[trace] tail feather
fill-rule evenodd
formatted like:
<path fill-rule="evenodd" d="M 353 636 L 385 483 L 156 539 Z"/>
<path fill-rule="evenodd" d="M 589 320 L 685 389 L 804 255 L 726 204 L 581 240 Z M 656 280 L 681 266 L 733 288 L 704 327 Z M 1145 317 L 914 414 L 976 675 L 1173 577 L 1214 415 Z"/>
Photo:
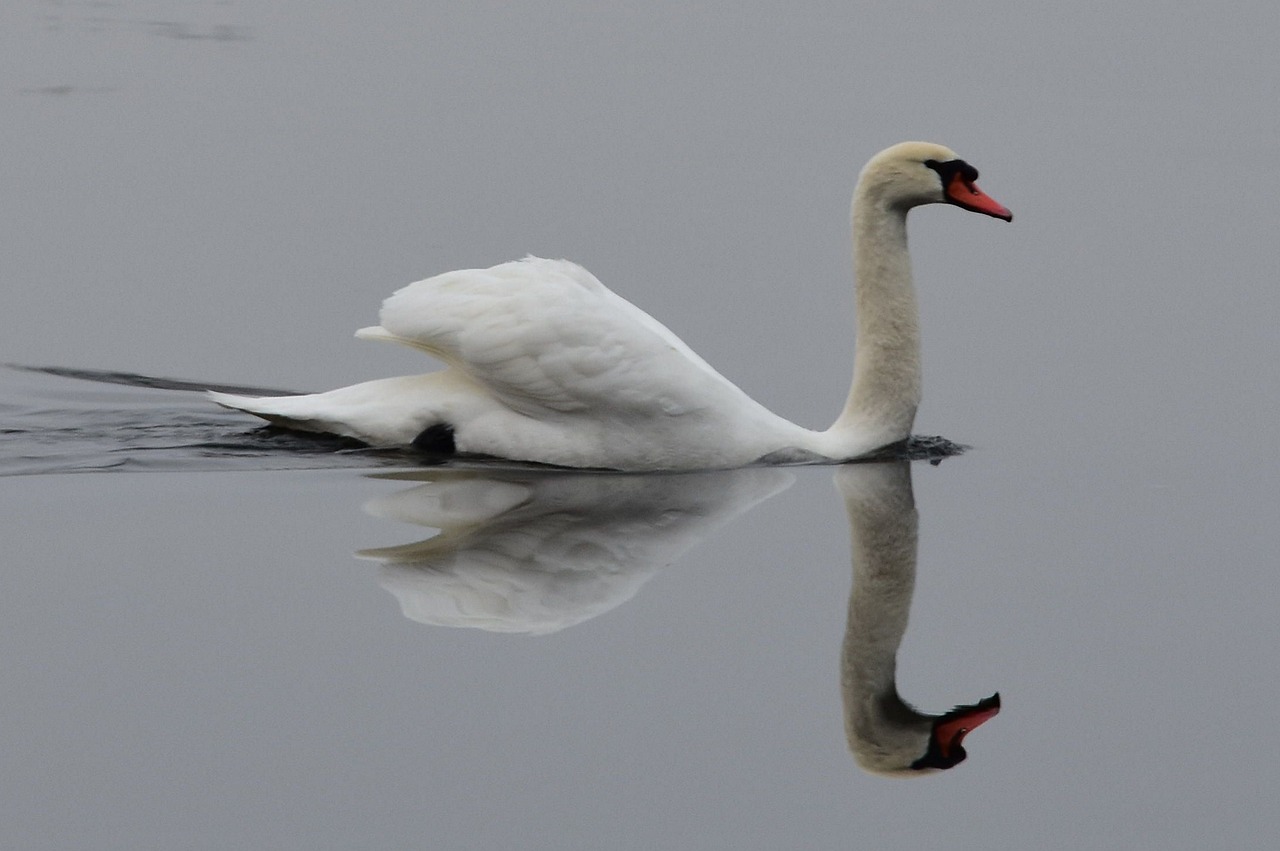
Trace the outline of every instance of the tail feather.
<path fill-rule="evenodd" d="M 331 424 L 322 422 L 303 415 L 298 411 L 289 411 L 294 400 L 306 398 L 301 396 L 273 397 L 251 397 L 206 390 L 206 397 L 220 406 L 257 416 L 274 425 L 304 431 L 323 433 L 342 433 L 333 429 Z"/>
<path fill-rule="evenodd" d="M 379 379 L 322 393 L 279 397 L 255 397 L 209 391 L 206 396 L 218 405 L 257 416 L 274 424 L 293 429 L 350 437 L 375 446 L 410 446 L 423 429 L 440 422 L 452 423 L 493 407 L 482 392 L 462 374 L 451 369 L 421 375 Z"/>

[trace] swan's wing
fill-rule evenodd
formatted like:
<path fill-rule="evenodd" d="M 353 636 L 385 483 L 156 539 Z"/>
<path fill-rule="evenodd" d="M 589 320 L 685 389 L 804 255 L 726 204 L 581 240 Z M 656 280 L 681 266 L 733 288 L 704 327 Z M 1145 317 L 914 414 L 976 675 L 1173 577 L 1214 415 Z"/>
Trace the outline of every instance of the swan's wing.
<path fill-rule="evenodd" d="M 532 257 L 490 268 L 449 272 L 405 287 L 383 302 L 381 326 L 360 330 L 358 337 L 400 342 L 428 352 L 472 377 L 513 410 L 535 417 L 591 410 L 597 415 L 609 409 L 623 415 L 681 414 L 713 404 L 755 404 L 659 322 L 603 286 L 593 275 L 574 263 Z"/>

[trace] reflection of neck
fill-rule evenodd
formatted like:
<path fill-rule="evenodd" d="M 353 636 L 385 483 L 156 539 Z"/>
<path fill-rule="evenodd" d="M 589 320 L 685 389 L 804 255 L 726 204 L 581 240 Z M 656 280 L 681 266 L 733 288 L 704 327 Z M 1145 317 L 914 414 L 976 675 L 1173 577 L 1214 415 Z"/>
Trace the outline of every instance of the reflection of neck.
<path fill-rule="evenodd" d="M 932 719 L 913 710 L 898 697 L 895 680 L 896 654 L 905 633 L 915 578 L 918 518 L 912 494 L 909 462 L 849 465 L 837 471 L 837 484 L 845 499 L 851 528 L 853 577 L 841 663 L 841 683 L 849 745 L 863 766 L 871 770 L 893 770 L 905 768 L 924 752 Z"/>

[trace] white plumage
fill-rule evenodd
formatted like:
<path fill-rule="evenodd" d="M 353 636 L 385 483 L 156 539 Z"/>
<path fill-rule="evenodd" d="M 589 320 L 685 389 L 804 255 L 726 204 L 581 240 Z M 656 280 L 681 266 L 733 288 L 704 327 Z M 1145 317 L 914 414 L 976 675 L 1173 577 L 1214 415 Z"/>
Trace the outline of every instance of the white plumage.
<path fill-rule="evenodd" d="M 1000 712 L 1000 694 L 938 714 L 922 713 L 900 697 L 896 678 L 897 654 L 907 628 L 916 575 L 918 542 L 918 518 L 912 493 L 910 463 L 900 462 L 852 465 L 836 470 L 835 483 L 844 500 L 851 530 L 853 580 L 841 658 L 841 684 L 848 744 L 860 766 L 873 774 L 915 776 L 955 766 L 967 757 L 963 742 L 968 733 Z"/>
<path fill-rule="evenodd" d="M 830 430 L 817 432 L 797 426 L 767 410 L 718 373 L 661 323 L 614 293 L 576 263 L 531 257 L 489 268 L 449 272 L 402 288 L 384 302 L 379 325 L 359 330 L 357 337 L 404 343 L 442 360 L 448 368 L 430 374 L 377 380 L 318 394 L 260 399 L 211 392 L 214 401 L 287 427 L 352 437 L 375 446 L 407 447 L 433 426 L 430 450 L 575 467 L 639 470 L 725 468 L 762 461 L 847 460 L 908 436 L 919 394 L 916 313 L 905 240 L 905 215 L 912 205 L 942 201 L 961 202 L 946 183 L 945 169 L 968 168 L 944 147 L 905 142 L 878 154 L 863 171 L 854 201 L 854 234 L 860 280 L 858 366 L 846 411 Z M 963 206 L 1008 218 L 1003 207 Z M 967 179 L 964 187 L 989 202 Z"/>
<path fill-rule="evenodd" d="M 381 562 L 380 584 L 396 596 L 406 617 L 426 624 L 476 628 L 505 633 L 547 634 L 593 618 L 627 601 L 653 576 L 714 530 L 792 484 L 791 472 L 770 467 L 691 473 L 642 475 L 556 474 L 527 471 L 434 470 L 395 478 L 423 482 L 411 489 L 375 499 L 365 507 L 373 515 L 441 530 L 437 535 L 415 543 L 360 551 L 359 556 Z"/>

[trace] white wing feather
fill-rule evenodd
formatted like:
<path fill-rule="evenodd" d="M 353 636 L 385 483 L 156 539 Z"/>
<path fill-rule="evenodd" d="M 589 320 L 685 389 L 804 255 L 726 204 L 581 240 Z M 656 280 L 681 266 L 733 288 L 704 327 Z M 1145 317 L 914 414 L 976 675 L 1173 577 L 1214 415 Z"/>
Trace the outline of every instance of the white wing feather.
<path fill-rule="evenodd" d="M 357 337 L 407 344 L 444 361 L 449 368 L 425 375 L 380 379 L 315 395 L 257 399 L 210 393 L 217 403 L 254 414 L 288 427 L 346 435 L 378 446 L 406 446 L 433 423 L 450 424 L 457 452 L 540 461 L 564 466 L 663 469 L 739 466 L 803 443 L 806 431 L 774 415 L 718 373 L 662 324 L 606 288 L 584 268 L 570 262 L 530 258 L 489 268 L 449 272 L 402 288 L 383 303 L 381 325 L 359 330 Z"/>
<path fill-rule="evenodd" d="M 662 324 L 607 289 L 588 271 L 572 262 L 529 258 L 489 268 L 450 272 L 409 285 L 385 300 L 380 316 L 381 326 L 358 331 L 361 338 L 392 340 L 424 350 L 465 373 L 513 410 L 535 418 L 590 410 L 596 418 L 604 412 L 623 417 L 677 416 L 724 404 L 760 407 L 738 388 L 718 373 Z"/>

